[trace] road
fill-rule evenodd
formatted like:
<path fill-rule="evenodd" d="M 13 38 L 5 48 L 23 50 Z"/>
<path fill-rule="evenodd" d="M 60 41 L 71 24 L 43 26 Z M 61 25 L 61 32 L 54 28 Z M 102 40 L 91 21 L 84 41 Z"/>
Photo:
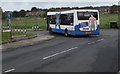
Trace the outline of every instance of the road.
<path fill-rule="evenodd" d="M 65 37 L 64 35 L 58 34 L 52 34 L 56 37 L 54 39 L 30 46 L 19 48 L 8 51 L 3 52 L 3 70 L 1 70 L 5 73 L 6 72 L 116 72 L 118 69 L 118 30 L 112 29 L 107 30 L 103 29 L 105 30 L 101 30 L 101 34 L 98 36 L 88 36 L 90 37 L 84 36 L 75 36 Z M 34 32 L 30 32 L 28 33 L 46 34 L 50 34 L 46 31 L 38 31 Z"/>

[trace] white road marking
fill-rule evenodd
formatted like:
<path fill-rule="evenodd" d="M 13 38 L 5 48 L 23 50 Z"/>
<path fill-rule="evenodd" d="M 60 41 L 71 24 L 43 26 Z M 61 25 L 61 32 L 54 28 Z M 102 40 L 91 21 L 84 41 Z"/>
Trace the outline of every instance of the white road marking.
<path fill-rule="evenodd" d="M 17 31 L 17 29 L 14 30 Z"/>
<path fill-rule="evenodd" d="M 120 69 L 118 73 L 119 74 L 120 74 Z"/>
<path fill-rule="evenodd" d="M 15 70 L 16 69 L 11 69 L 4 72 L 5 73 L 10 72 Z"/>
<path fill-rule="evenodd" d="M 99 39 L 99 40 L 88 43 L 88 44 L 92 44 L 98 41 L 101 41 L 105 39 Z"/>
<path fill-rule="evenodd" d="M 18 33 L 20 30 L 21 29 L 18 29 Z"/>
<path fill-rule="evenodd" d="M 25 30 L 20 30 L 23 31 Z"/>
<path fill-rule="evenodd" d="M 3 32 L 11 32 L 11 30 L 3 30 Z"/>
<path fill-rule="evenodd" d="M 92 44 L 96 42 L 91 42 L 87 44 Z"/>
<path fill-rule="evenodd" d="M 105 39 L 100 39 L 96 41 L 101 41 Z"/>
<path fill-rule="evenodd" d="M 25 32 L 27 31 L 25 30 L 24 30 Z"/>
<path fill-rule="evenodd" d="M 75 48 L 71 48 L 67 50 L 62 51 L 58 53 L 55 53 L 55 54 L 42 58 L 45 60 L 49 58 L 53 57 L 60 54 L 73 50 L 79 48 L 77 47 L 73 47 Z"/>

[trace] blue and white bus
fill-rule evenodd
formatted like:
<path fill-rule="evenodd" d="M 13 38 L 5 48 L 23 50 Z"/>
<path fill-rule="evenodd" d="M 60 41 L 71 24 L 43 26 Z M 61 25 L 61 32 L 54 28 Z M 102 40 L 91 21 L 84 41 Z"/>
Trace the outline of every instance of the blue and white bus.
<path fill-rule="evenodd" d="M 54 12 L 48 12 L 47 15 L 47 31 L 48 29 L 50 33 L 54 32 L 61 33 L 65 34 L 65 36 L 72 35 L 99 35 L 100 31 L 100 25 L 99 18 L 99 14 L 98 10 L 67 10 L 69 11 Z M 94 24 L 95 25 L 91 24 L 90 20 L 91 16 L 93 17 L 92 22 L 93 20 Z M 92 28 L 93 27 L 95 28 Z"/>

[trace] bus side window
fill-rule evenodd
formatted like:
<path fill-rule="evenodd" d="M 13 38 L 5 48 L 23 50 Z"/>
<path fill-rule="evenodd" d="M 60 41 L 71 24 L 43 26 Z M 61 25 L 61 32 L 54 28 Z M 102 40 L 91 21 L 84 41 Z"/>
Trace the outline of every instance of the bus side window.
<path fill-rule="evenodd" d="M 69 24 L 72 25 L 73 25 L 73 13 L 70 13 L 69 16 Z"/>
<path fill-rule="evenodd" d="M 50 24 L 56 24 L 56 16 L 55 15 L 51 15 L 50 20 Z"/>
<path fill-rule="evenodd" d="M 66 15 L 67 14 L 61 14 L 60 18 L 61 22 L 60 23 L 61 25 L 65 25 L 66 23 L 66 18 L 67 20 Z"/>
<path fill-rule="evenodd" d="M 61 21 L 61 25 L 73 25 L 73 13 L 70 13 L 66 14 L 61 14 L 61 18 L 60 16 Z"/>

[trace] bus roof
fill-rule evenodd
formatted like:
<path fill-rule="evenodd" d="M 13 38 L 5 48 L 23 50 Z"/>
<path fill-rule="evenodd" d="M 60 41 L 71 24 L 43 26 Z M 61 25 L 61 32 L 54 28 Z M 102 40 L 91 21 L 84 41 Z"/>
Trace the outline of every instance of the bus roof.
<path fill-rule="evenodd" d="M 98 12 L 98 10 L 90 9 L 81 9 L 77 10 L 69 10 L 57 12 L 48 12 L 47 15 L 55 15 L 57 13 L 63 13 L 61 12 L 65 13 L 69 13 L 77 11 L 85 12 L 89 11 L 87 12 Z"/>
<path fill-rule="evenodd" d="M 48 12 L 47 15 L 55 15 L 57 13 L 61 13 L 59 12 Z"/>

